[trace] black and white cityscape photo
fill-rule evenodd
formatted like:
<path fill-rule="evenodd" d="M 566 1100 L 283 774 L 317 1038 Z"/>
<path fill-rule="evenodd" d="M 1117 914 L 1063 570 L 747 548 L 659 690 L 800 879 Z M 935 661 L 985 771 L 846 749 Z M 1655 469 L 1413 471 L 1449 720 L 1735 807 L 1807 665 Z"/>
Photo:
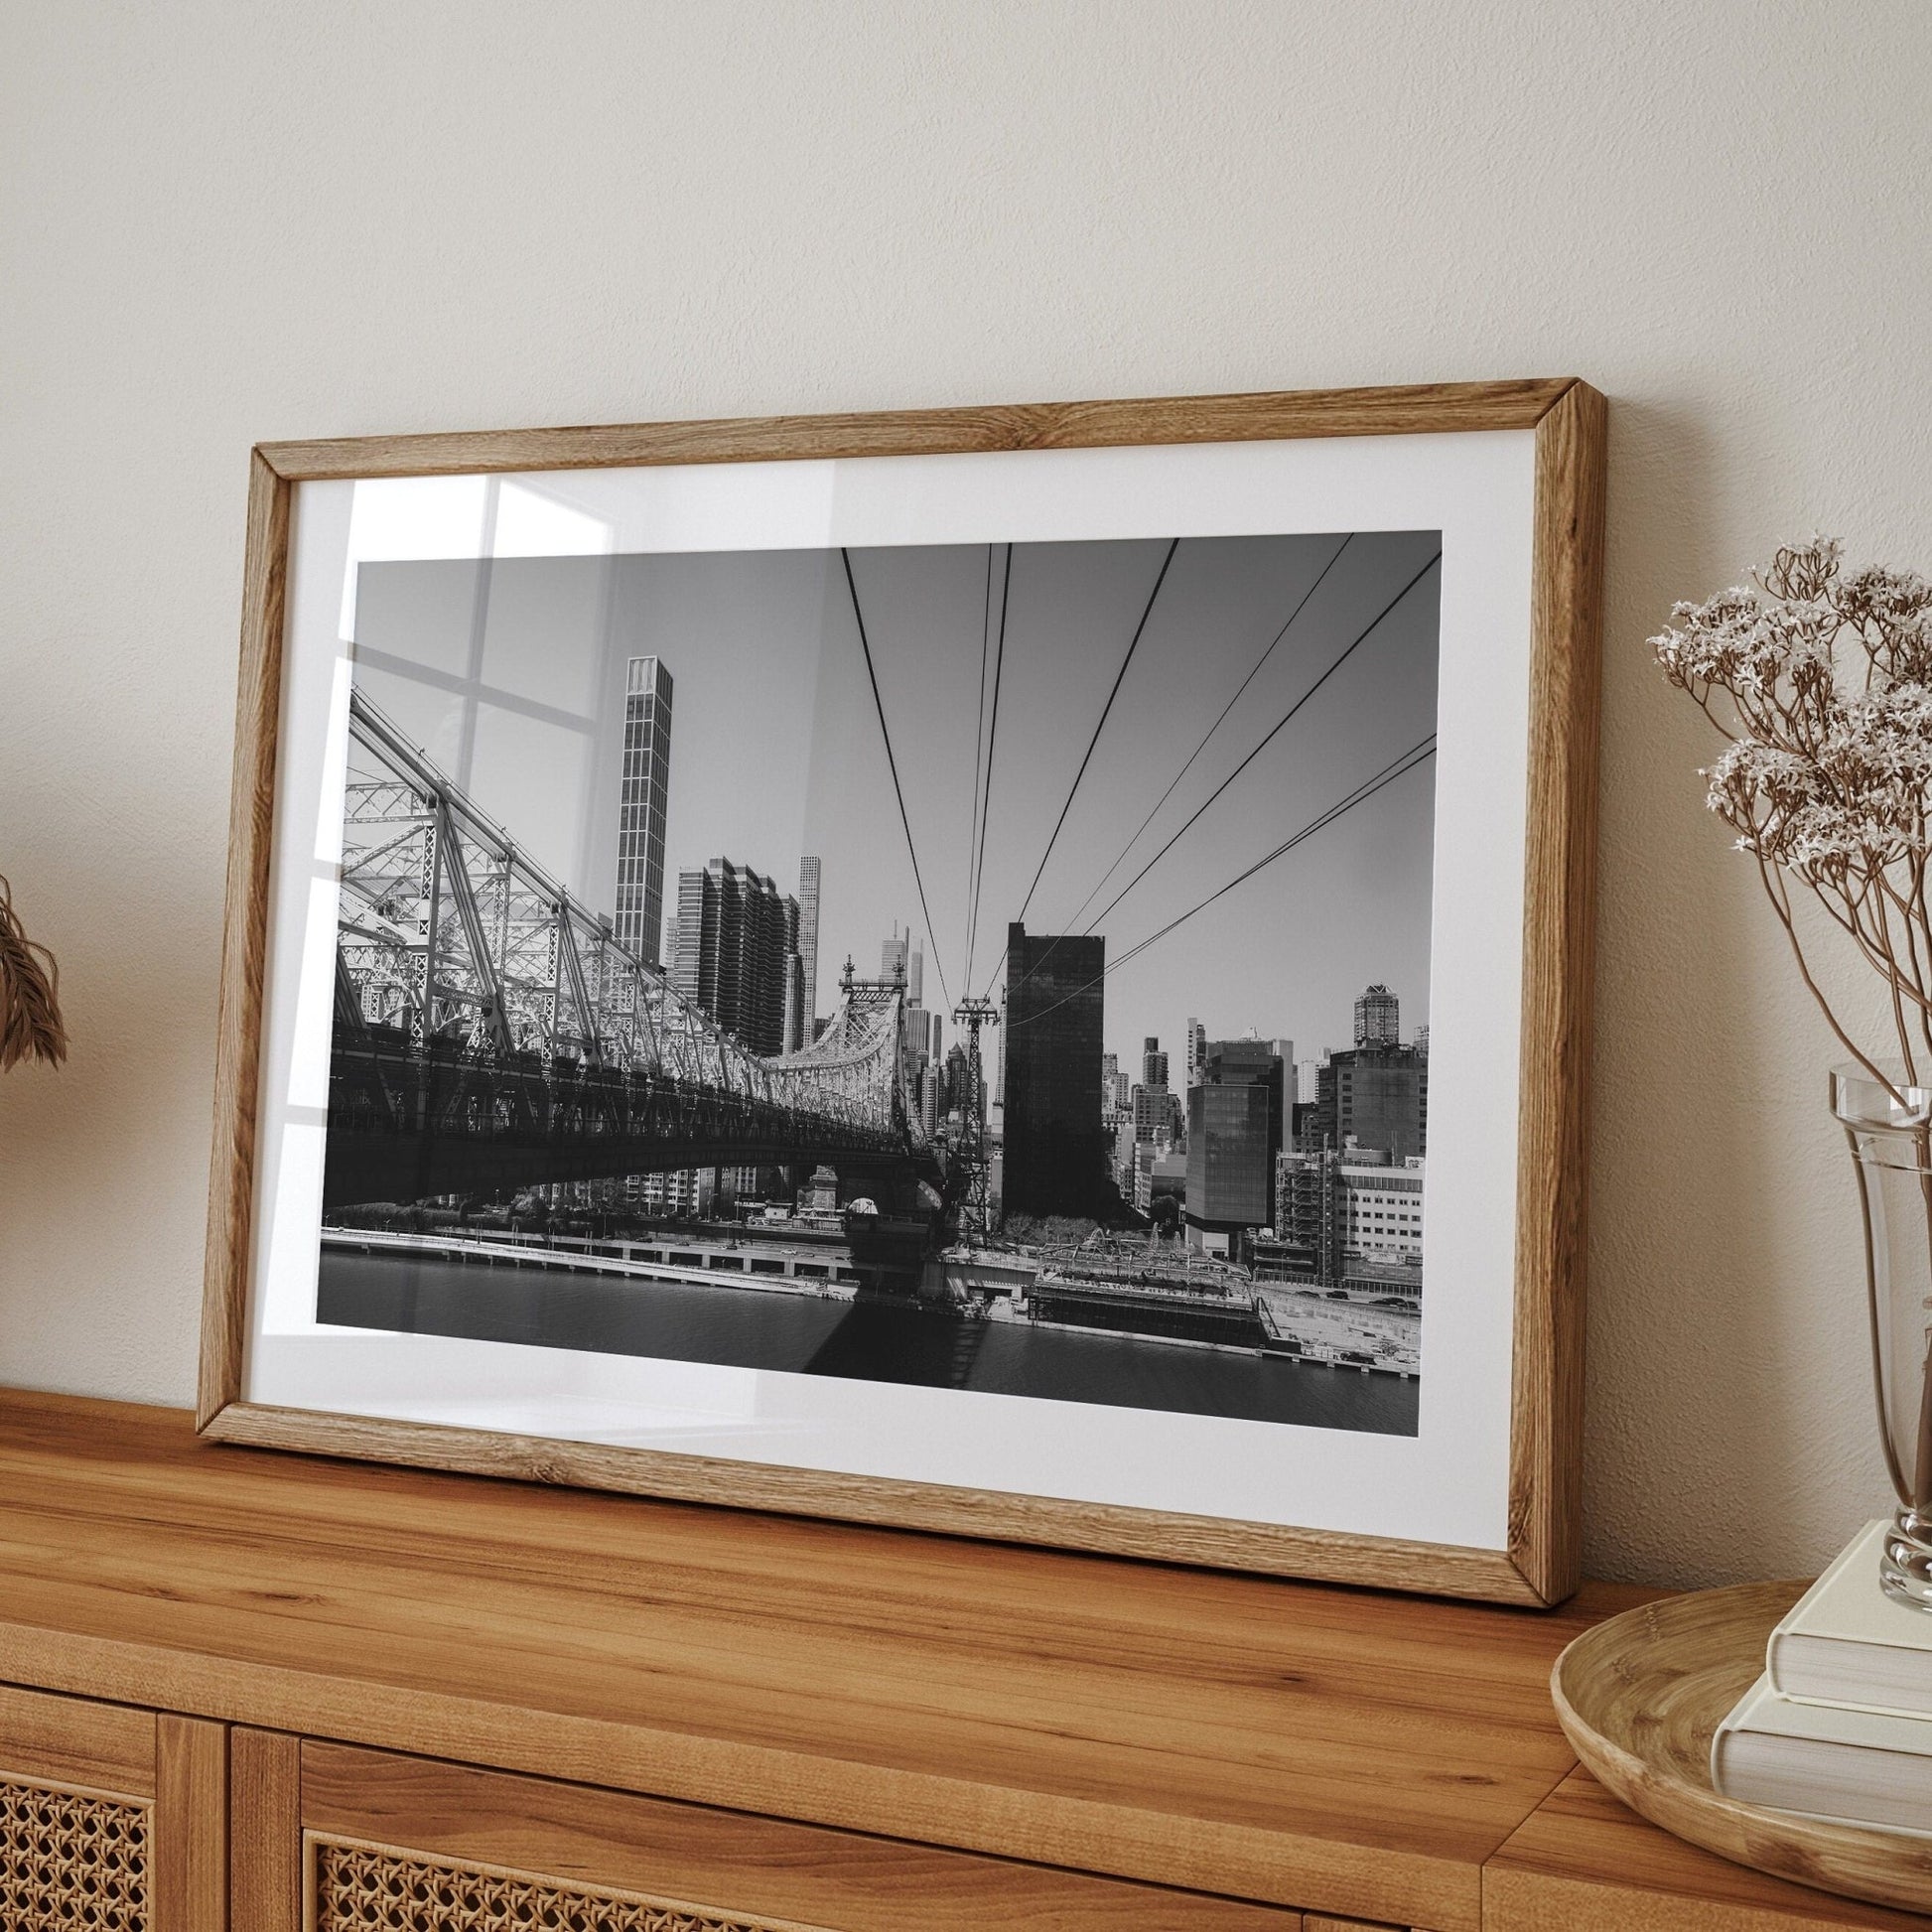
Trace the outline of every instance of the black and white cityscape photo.
<path fill-rule="evenodd" d="M 323 1323 L 1387 1434 L 1417 1433 L 1426 1253 L 1431 919 L 1441 538 L 1434 530 L 1192 539 L 366 563 L 358 570 L 318 1311 Z"/>

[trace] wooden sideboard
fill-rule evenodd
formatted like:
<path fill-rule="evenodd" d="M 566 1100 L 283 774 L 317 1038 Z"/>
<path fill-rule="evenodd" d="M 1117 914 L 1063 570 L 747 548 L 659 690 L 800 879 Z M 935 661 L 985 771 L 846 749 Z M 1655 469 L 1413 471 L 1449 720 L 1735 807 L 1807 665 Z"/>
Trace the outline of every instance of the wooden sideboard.
<path fill-rule="evenodd" d="M 1463 1932 L 1785 1932 L 1932 1924 L 1758 1876 L 1665 1837 L 1619 1807 L 1575 1766 L 1546 1696 L 1550 1664 L 1570 1635 L 1645 1592 L 1596 1585 L 1555 1613 L 1499 1609 L 207 1446 L 181 1413 L 0 1393 L 0 1925 L 167 1932 L 480 1932 L 557 1926 L 580 1932 L 951 1932 L 1005 1925 L 1106 1932 L 1334 1932 L 1367 1924 Z"/>

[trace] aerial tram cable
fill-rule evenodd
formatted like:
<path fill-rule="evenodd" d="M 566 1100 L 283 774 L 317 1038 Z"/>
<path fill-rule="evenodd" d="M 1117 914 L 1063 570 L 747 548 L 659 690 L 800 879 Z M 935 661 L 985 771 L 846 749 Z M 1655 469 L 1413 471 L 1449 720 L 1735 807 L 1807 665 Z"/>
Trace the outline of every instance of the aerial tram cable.
<path fill-rule="evenodd" d="M 1177 549 L 1179 538 L 1172 540 L 1087 748 L 1015 922 L 1024 920 L 1097 745 L 1123 681 L 1143 635 Z M 987 984 L 989 989 L 1008 956 L 1004 947 Z"/>
<path fill-rule="evenodd" d="M 1379 626 L 1442 559 L 1439 549 L 1341 652 L 1186 821 L 1083 929 L 1089 933 L 1121 903 L 1136 885 L 1166 856 L 1249 766 L 1340 667 Z"/>
<path fill-rule="evenodd" d="M 1098 974 L 1041 1012 L 1007 1020 L 1009 1032 L 1043 1019 L 1101 983 L 1107 977 L 1209 906 L 1394 781 L 1436 755 L 1436 735 L 1432 733 L 1248 868 L 1194 905 L 1121 953 Z"/>
<path fill-rule="evenodd" d="M 978 846 L 979 801 L 984 759 L 987 669 L 990 655 L 993 576 L 993 544 L 986 545 L 986 563 L 982 633 L 982 652 L 976 721 L 974 781 L 969 817 L 969 847 L 966 880 L 966 964 L 965 983 L 970 993 L 972 953 L 971 939 L 973 883 Z"/>
<path fill-rule="evenodd" d="M 1259 673 L 1263 669 L 1351 541 L 1352 531 L 1343 537 L 1237 689 L 1142 822 L 1072 915 L 1067 925 L 1075 925 L 1129 855 Z M 1027 978 L 1044 967 L 1062 935 L 1056 935 L 1030 969 Z"/>
<path fill-rule="evenodd" d="M 1009 542 L 1002 586 L 999 628 L 994 666 L 993 701 L 986 743 L 985 785 L 978 802 L 977 860 L 975 866 L 968 925 L 968 956 L 965 992 L 970 997 L 972 959 L 975 948 L 985 854 L 987 818 L 993 779 L 1013 559 L 1013 545 Z"/>
<path fill-rule="evenodd" d="M 897 765 L 848 548 L 841 546 L 842 561 L 895 790 L 928 938 L 932 946 L 934 968 L 949 1012 L 952 1005 L 943 970 Z"/>

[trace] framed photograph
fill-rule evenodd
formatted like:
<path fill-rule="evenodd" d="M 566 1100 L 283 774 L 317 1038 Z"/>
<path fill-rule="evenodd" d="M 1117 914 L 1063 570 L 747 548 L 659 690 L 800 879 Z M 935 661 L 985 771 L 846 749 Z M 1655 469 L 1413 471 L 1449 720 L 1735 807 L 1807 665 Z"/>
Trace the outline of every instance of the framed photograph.
<path fill-rule="evenodd" d="M 1604 402 L 1579 380 L 268 444 L 253 453 L 200 1426 L 215 1439 L 950 1532 L 1542 1605 L 1575 1588 Z"/>

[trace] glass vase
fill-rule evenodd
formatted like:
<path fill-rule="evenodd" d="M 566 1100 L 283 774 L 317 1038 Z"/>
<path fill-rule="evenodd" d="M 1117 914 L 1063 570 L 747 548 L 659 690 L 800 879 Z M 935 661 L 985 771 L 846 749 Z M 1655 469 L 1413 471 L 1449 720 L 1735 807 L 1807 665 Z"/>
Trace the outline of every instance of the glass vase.
<path fill-rule="evenodd" d="M 1898 1504 L 1883 1544 L 1879 1575 L 1886 1593 L 1932 1613 L 1932 1086 L 1909 1077 L 1903 1067 L 1880 1063 L 1881 1079 L 1861 1065 L 1843 1065 L 1832 1070 L 1832 1109 L 1849 1137 L 1863 1213 L 1871 1350 L 1881 1441 Z"/>

